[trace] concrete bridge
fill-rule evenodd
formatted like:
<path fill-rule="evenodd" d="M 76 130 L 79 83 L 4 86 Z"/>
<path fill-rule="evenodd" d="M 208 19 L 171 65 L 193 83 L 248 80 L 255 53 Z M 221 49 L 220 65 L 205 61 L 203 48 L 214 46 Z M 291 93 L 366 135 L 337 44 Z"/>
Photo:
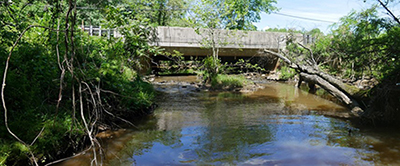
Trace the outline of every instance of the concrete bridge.
<path fill-rule="evenodd" d="M 172 53 L 175 50 L 181 52 L 187 61 L 188 60 L 193 57 L 199 60 L 207 56 L 213 55 L 211 48 L 204 48 L 203 42 L 206 40 L 212 40 L 216 41 L 219 52 L 219 57 L 224 64 L 226 62 L 234 64 L 239 59 L 249 60 L 250 63 L 255 64 L 268 70 L 276 70 L 278 59 L 271 56 L 267 56 L 262 50 L 267 49 L 275 52 L 286 47 L 286 38 L 290 33 L 274 32 L 246 31 L 198 29 L 196 34 L 196 29 L 180 27 L 158 27 L 157 32 L 157 41 L 152 44 L 158 46 Z M 305 43 L 310 42 L 310 36 L 304 36 L 301 34 L 293 34 L 292 38 L 296 41 Z M 160 65 L 159 61 L 168 60 L 168 58 L 162 56 L 153 57 L 154 62 Z M 156 66 L 151 67 L 157 70 Z"/>
<path fill-rule="evenodd" d="M 219 45 L 220 49 L 219 56 L 243 56 L 247 57 L 256 56 L 261 56 L 257 53 L 263 49 L 267 49 L 275 51 L 286 47 L 286 42 L 282 40 L 290 33 L 276 32 L 246 31 L 224 30 L 214 30 L 215 37 L 220 39 L 215 39 L 227 44 Z M 161 27 L 157 27 L 157 37 L 156 42 L 152 43 L 152 44 L 168 50 L 177 50 L 184 54 L 184 56 L 206 56 L 211 54 L 210 49 L 204 48 L 201 42 L 207 39 L 211 40 L 207 34 L 208 29 L 200 29 L 199 34 L 192 28 L 159 26 Z M 82 26 L 82 29 L 91 35 L 113 37 L 122 37 L 122 36 L 117 29 L 103 29 L 100 27 L 86 26 Z M 306 44 L 312 42 L 312 40 L 309 36 L 297 33 L 292 37 L 297 41 Z"/>
<path fill-rule="evenodd" d="M 213 33 L 215 37 L 214 40 L 217 40 L 221 43 L 226 43 L 218 45 L 219 49 L 220 49 L 219 56 L 224 57 L 224 56 L 235 57 L 243 57 L 264 56 L 259 53 L 261 49 L 268 49 L 274 51 L 278 51 L 278 49 L 286 48 L 286 43 L 284 40 L 289 33 L 275 32 L 245 31 L 223 30 L 214 30 Z M 154 44 L 169 51 L 176 50 L 184 54 L 184 56 L 204 56 L 211 55 L 211 49 L 207 49 L 200 43 L 205 40 L 213 40 L 210 37 L 210 31 L 206 29 L 200 29 L 198 34 L 193 28 L 175 27 L 158 27 L 157 36 L 157 40 Z M 302 34 L 294 34 L 294 39 L 300 42 L 306 41 Z"/>
<path fill-rule="evenodd" d="M 167 51 L 172 52 L 175 50 L 181 52 L 186 59 L 190 59 L 190 57 L 194 57 L 201 59 L 212 54 L 211 48 L 204 48 L 203 42 L 212 40 L 216 41 L 219 52 L 219 58 L 224 62 L 234 62 L 238 59 L 251 59 L 251 63 L 255 64 L 256 63 L 260 66 L 273 71 L 277 63 L 277 58 L 266 58 L 265 53 L 261 52 L 264 48 L 275 52 L 286 47 L 286 43 L 285 39 L 290 33 L 276 32 L 246 31 L 230 30 L 221 30 L 197 29 L 198 34 L 194 28 L 176 27 L 169 27 L 161 26 L 157 28 L 157 37 L 155 42 L 150 44 L 161 47 Z M 116 29 L 112 30 L 104 30 L 99 27 L 84 27 L 83 25 L 82 29 L 89 32 L 90 35 L 94 35 L 111 37 L 122 37 Z M 305 44 L 313 42 L 313 40 L 310 35 L 297 34 L 293 34 L 292 38 L 296 41 Z M 152 57 L 155 62 L 164 60 L 168 60 L 168 58 L 161 56 Z M 212 32 L 213 37 L 210 36 Z"/>

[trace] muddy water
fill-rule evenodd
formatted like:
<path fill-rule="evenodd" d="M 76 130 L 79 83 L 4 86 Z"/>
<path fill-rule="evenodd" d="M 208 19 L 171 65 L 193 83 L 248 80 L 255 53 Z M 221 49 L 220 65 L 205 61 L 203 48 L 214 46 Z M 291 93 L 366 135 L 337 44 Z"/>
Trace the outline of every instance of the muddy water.
<path fill-rule="evenodd" d="M 374 129 L 357 127 L 344 118 L 337 117 L 348 117 L 348 110 L 340 105 L 298 89 L 292 85 L 280 83 L 264 83 L 265 88 L 250 94 L 206 92 L 199 92 L 195 85 L 187 83 L 170 84 L 169 80 L 195 82 L 194 77 L 177 77 L 169 78 L 163 77 L 155 81 L 163 82 L 155 85 L 159 92 L 158 99 L 159 106 L 152 117 L 138 125 L 138 129 L 128 129 L 106 134 L 106 139 L 103 139 L 106 156 L 105 165 L 248 165 L 400 165 L 400 132 L 395 129 Z M 90 165 L 91 154 L 86 154 L 62 163 L 61 165 Z"/>

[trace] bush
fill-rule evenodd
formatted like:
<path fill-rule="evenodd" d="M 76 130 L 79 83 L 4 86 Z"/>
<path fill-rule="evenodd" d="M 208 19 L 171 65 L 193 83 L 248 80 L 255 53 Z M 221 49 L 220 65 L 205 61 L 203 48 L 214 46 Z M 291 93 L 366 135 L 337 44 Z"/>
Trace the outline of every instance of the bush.
<path fill-rule="evenodd" d="M 294 78 L 294 77 L 296 74 L 296 72 L 294 71 L 295 70 L 288 67 L 285 65 L 286 66 L 282 66 L 278 71 L 281 73 L 279 77 L 280 80 L 288 80 L 292 78 Z"/>

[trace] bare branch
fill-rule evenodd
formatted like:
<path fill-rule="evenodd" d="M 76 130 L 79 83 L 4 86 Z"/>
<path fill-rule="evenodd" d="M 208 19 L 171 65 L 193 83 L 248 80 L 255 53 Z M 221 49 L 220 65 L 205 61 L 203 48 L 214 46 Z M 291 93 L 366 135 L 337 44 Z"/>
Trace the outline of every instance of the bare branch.
<path fill-rule="evenodd" d="M 14 43 L 11 49 L 7 59 L 6 64 L 3 75 L 2 87 L 1 92 L 2 106 L 3 104 L 5 122 L 5 126 L 7 130 L 13 137 L 26 146 L 30 146 L 29 145 L 19 138 L 16 134 L 12 132 L 8 125 L 8 112 L 7 107 L 5 101 L 4 94 L 4 90 L 5 90 L 7 74 L 9 66 L 9 62 L 11 58 L 13 51 L 23 36 L 30 28 L 35 27 L 41 27 L 43 26 L 34 25 L 30 25 L 22 32 L 18 38 Z"/>
<path fill-rule="evenodd" d="M 84 154 L 92 148 L 90 147 L 86 149 L 85 150 L 75 155 L 68 157 L 57 160 L 46 164 L 45 166 L 49 166 L 52 165 L 68 160 Z"/>
<path fill-rule="evenodd" d="M 32 146 L 40 136 L 44 130 L 45 128 L 46 127 L 42 127 L 41 131 L 40 131 L 38 135 L 37 133 L 37 135 L 31 143 L 30 146 Z"/>
<path fill-rule="evenodd" d="M 310 52 L 310 56 L 313 64 L 313 66 L 317 66 L 317 64 L 315 60 L 313 55 L 313 51 L 309 48 L 305 46 L 299 42 L 296 43 L 298 44 L 302 47 L 306 49 Z"/>
<path fill-rule="evenodd" d="M 385 4 L 380 0 L 377 1 L 381 4 L 381 6 L 385 8 L 385 9 L 394 20 L 399 24 L 400 24 L 400 20 L 388 9 L 387 4 Z"/>
<path fill-rule="evenodd" d="M 285 61 L 285 63 L 289 64 L 292 68 L 297 69 L 299 69 L 299 66 L 297 64 L 291 63 L 293 62 L 286 57 L 281 55 L 281 54 L 265 49 L 264 48 L 264 53 L 268 53 L 273 55 L 276 56 L 284 61 Z"/>
<path fill-rule="evenodd" d="M 7 75 L 10 61 L 13 51 L 16 47 L 21 39 L 28 30 L 34 27 L 38 27 L 47 29 L 54 30 L 52 29 L 44 26 L 36 25 L 30 25 L 22 32 L 14 43 L 11 49 L 6 61 L 6 65 L 4 70 L 3 77 L 2 85 L 1 94 L 2 105 L 4 110 L 4 120 L 5 126 L 10 135 L 11 135 L 17 140 L 24 145 L 28 147 L 28 149 L 30 149 L 30 145 L 25 142 L 21 139 L 9 128 L 8 121 L 8 112 L 7 107 L 5 101 L 4 91 L 5 91 Z M 37 165 L 38 165 L 32 153 L 32 152 L 29 153 L 32 155 L 34 163 Z M 42 132 L 42 130 L 35 138 L 33 142 L 34 143 L 37 138 Z"/>

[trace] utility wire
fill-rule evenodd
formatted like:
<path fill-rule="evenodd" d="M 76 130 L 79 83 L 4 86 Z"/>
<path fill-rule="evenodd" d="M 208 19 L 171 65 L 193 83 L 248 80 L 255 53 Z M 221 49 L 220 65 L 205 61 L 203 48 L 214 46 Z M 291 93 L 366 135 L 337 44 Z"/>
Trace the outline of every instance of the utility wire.
<path fill-rule="evenodd" d="M 183 10 L 181 11 L 186 10 L 192 10 L 188 8 L 186 9 L 179 8 L 175 9 L 174 8 L 168 9 L 135 9 L 127 8 L 127 10 L 138 11 L 172 11 L 176 10 L 174 11 Z M 76 9 L 85 10 L 98 10 L 103 8 L 89 7 L 76 7 Z"/>
<path fill-rule="evenodd" d="M 300 19 L 312 21 L 324 22 L 329 23 L 336 23 L 336 22 L 324 20 L 317 19 L 304 17 L 296 16 L 282 13 L 272 12 L 272 14 L 280 15 L 283 16 L 295 18 Z"/>
<path fill-rule="evenodd" d="M 324 20 L 311 18 L 296 16 L 282 13 L 272 12 L 272 14 L 274 14 L 288 17 L 300 19 L 312 21 L 322 22 L 331 23 L 336 23 L 336 22 Z M 169 9 L 129 9 L 128 7 L 128 10 L 135 11 L 162 11 L 160 10 L 167 11 L 176 11 L 180 10 L 182 11 L 186 10 L 188 11 L 192 10 L 189 8 L 183 9 L 185 8 Z M 77 9 L 86 10 L 97 10 L 100 8 L 83 7 L 76 7 Z"/>
<path fill-rule="evenodd" d="M 303 17 L 292 15 L 281 13 L 276 12 L 272 12 L 272 14 L 280 15 L 282 16 L 289 17 L 293 18 L 306 20 L 311 21 L 323 22 L 330 23 L 336 23 L 336 22 L 324 20 L 311 18 Z M 128 10 L 135 11 L 162 11 L 160 10 L 167 11 L 176 11 L 180 10 L 182 11 L 186 10 L 189 11 L 192 9 L 188 8 L 183 8 L 161 9 L 132 9 L 128 8 Z M 76 9 L 83 10 L 98 10 L 102 8 L 90 7 L 76 7 Z"/>

